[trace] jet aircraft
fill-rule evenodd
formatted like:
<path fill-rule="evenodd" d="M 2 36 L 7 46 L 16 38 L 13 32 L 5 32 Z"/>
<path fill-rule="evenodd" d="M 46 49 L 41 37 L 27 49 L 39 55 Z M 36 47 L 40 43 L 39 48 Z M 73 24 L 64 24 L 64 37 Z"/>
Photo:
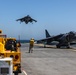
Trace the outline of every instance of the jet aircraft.
<path fill-rule="evenodd" d="M 68 47 L 66 48 L 70 48 L 70 43 L 74 41 L 76 41 L 76 32 L 71 31 L 67 33 L 63 34 L 61 34 L 54 36 L 50 36 L 50 35 L 47 30 L 45 30 L 46 36 L 46 37 L 47 38 L 36 41 L 39 43 L 40 42 L 44 42 L 45 43 L 46 41 L 46 44 L 49 44 L 53 41 L 57 41 L 58 43 L 56 45 L 57 48 L 59 48 L 63 46 Z"/>
<path fill-rule="evenodd" d="M 28 15 L 24 17 L 16 20 L 16 21 L 25 22 L 25 24 L 28 24 L 29 22 L 32 23 L 33 21 L 38 22 L 36 20 L 32 18 Z"/>

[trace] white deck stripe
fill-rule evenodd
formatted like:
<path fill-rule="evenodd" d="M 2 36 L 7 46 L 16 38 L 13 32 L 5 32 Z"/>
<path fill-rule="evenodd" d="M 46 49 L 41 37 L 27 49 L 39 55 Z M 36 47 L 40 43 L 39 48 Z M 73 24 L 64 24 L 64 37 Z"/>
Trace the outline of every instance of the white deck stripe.
<path fill-rule="evenodd" d="M 27 73 L 23 70 L 22 70 L 25 75 L 27 75 Z"/>

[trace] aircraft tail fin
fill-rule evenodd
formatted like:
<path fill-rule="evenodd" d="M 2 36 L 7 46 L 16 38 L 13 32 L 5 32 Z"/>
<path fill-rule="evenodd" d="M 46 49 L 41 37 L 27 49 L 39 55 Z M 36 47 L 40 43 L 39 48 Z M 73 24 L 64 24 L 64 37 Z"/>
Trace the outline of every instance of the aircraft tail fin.
<path fill-rule="evenodd" d="M 46 38 L 49 37 L 51 37 L 47 30 L 45 28 L 45 32 Z"/>

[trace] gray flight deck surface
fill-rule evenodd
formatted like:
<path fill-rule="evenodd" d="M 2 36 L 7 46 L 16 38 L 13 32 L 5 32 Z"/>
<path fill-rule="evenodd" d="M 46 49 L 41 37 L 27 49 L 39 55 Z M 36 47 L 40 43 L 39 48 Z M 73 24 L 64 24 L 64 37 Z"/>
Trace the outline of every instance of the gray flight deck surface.
<path fill-rule="evenodd" d="M 54 47 L 48 48 L 43 48 L 43 46 L 35 44 L 37 45 L 34 46 L 34 50 L 33 53 L 28 53 L 29 48 L 29 44 L 22 44 L 21 51 L 21 58 L 22 70 L 26 71 L 27 74 L 27 75 L 71 75 L 76 75 L 76 50 L 75 46 L 74 49 L 58 49 Z M 25 74 L 22 72 L 23 73 L 18 75 L 25 75 L 26 75 L 26 74 Z"/>

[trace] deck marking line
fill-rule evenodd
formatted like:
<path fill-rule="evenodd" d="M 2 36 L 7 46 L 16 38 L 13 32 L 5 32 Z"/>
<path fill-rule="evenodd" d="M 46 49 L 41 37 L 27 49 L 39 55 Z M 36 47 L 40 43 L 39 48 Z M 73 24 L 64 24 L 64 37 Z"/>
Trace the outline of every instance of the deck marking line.
<path fill-rule="evenodd" d="M 25 75 L 27 75 L 27 73 L 23 70 L 22 70 Z"/>
<path fill-rule="evenodd" d="M 76 51 L 76 50 L 72 50 L 75 51 Z"/>

